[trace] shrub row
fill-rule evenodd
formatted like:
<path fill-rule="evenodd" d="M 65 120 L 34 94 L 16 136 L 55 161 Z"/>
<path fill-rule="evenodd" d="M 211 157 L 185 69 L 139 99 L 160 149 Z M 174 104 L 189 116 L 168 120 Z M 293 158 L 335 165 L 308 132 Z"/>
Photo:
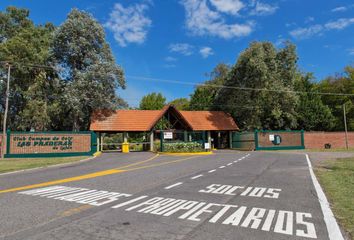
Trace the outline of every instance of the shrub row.
<path fill-rule="evenodd" d="M 165 143 L 164 146 L 164 151 L 167 152 L 199 152 L 204 151 L 202 144 L 195 142 L 177 142 L 175 143 Z"/>

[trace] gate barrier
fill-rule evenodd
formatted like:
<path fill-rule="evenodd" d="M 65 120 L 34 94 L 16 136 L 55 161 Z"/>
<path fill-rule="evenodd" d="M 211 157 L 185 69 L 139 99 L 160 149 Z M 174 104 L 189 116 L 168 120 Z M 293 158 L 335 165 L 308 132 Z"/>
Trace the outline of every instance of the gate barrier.
<path fill-rule="evenodd" d="M 305 149 L 304 138 L 304 130 L 256 130 L 253 132 L 232 132 L 232 148 L 242 150 L 288 150 Z"/>

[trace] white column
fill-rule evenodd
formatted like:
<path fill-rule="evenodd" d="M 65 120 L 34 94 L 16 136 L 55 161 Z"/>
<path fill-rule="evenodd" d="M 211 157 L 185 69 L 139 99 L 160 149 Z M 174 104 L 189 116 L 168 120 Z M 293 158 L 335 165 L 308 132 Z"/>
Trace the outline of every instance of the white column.
<path fill-rule="evenodd" d="M 150 133 L 150 151 L 154 151 L 154 133 L 152 130 Z"/>
<path fill-rule="evenodd" d="M 100 142 L 101 146 L 100 147 L 100 151 L 103 151 L 103 147 L 104 143 L 103 141 L 104 137 L 103 139 L 104 135 L 104 133 L 100 133 Z"/>
<path fill-rule="evenodd" d="M 96 135 L 97 149 L 98 152 L 101 151 L 100 146 L 100 132 L 97 132 Z"/>
<path fill-rule="evenodd" d="M 211 132 L 209 131 L 207 131 L 207 142 L 209 143 L 210 149 L 212 149 L 211 140 Z"/>
<path fill-rule="evenodd" d="M 128 134 L 129 133 L 125 132 L 123 134 L 123 142 L 126 142 L 124 143 L 128 142 Z"/>

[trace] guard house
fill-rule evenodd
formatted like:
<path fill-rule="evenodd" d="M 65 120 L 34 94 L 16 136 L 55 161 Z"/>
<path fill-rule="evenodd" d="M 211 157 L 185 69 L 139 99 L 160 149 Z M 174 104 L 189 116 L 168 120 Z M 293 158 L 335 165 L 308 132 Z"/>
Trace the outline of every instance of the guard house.
<path fill-rule="evenodd" d="M 190 132 L 199 131 L 205 131 L 207 140 L 211 146 L 218 149 L 229 148 L 231 147 L 231 135 L 233 131 L 238 131 L 239 129 L 231 115 L 221 111 L 179 111 L 172 105 L 166 105 L 162 110 L 136 110 L 96 111 L 92 116 L 91 121 L 90 130 L 96 132 L 98 137 L 98 145 L 102 144 L 100 150 L 102 150 L 103 139 L 102 134 L 123 133 L 124 142 L 129 142 L 129 134 L 144 133 L 148 136 L 144 140 L 149 143 L 149 147 L 144 150 L 153 150 L 153 144 L 155 139 L 159 139 L 160 127 L 158 124 L 161 119 L 168 121 L 169 131 L 186 131 Z"/>

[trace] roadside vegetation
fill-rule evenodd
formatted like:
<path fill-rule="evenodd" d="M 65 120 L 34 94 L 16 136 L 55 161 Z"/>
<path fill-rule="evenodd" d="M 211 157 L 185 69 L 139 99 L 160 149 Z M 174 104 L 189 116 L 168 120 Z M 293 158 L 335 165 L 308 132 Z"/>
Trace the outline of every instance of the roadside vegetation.
<path fill-rule="evenodd" d="M 330 160 L 319 163 L 317 167 L 315 172 L 319 179 L 319 181 L 331 203 L 331 207 L 336 217 L 340 224 L 346 231 L 349 235 L 349 239 L 354 239 L 354 158 L 345 158 L 341 159 L 337 159 L 336 161 Z"/>
<path fill-rule="evenodd" d="M 57 26 L 53 23 L 37 24 L 30 18 L 30 11 L 23 8 L 10 7 L 0 12 L 0 23 L 4 26 L 0 41 L 0 75 L 6 77 L 8 69 L 6 62 L 11 65 L 10 109 L 8 123 L 8 128 L 12 130 L 25 131 L 32 129 L 36 131 L 59 130 L 88 130 L 90 118 L 95 109 L 110 109 L 129 108 L 128 104 L 118 95 L 117 89 L 124 89 L 126 85 L 123 68 L 115 63 L 119 56 L 114 56 L 105 35 L 104 27 L 89 13 L 76 9 L 71 10 L 64 22 Z M 285 42 L 279 46 L 267 41 L 254 41 L 240 53 L 235 52 L 235 62 L 231 64 L 219 63 L 207 73 L 205 79 L 195 79 L 194 83 L 203 82 L 195 87 L 189 98 L 168 99 L 161 93 L 150 93 L 140 99 L 139 109 L 160 109 L 167 103 L 173 104 L 180 110 L 222 110 L 232 115 L 236 120 L 241 130 L 266 129 L 303 129 L 307 131 L 340 131 L 344 130 L 343 117 L 343 104 L 346 108 L 348 131 L 354 131 L 354 98 L 352 94 L 354 90 L 354 65 L 343 66 L 343 71 L 322 79 L 316 79 L 314 73 L 302 71 L 298 63 L 299 57 L 296 50 L 296 45 L 290 42 Z M 6 81 L 0 81 L 0 122 L 4 118 Z M 163 118 L 158 124 L 159 129 L 166 129 L 170 127 Z M 336 94 L 318 95 L 323 92 Z"/>
<path fill-rule="evenodd" d="M 34 168 L 43 167 L 52 165 L 68 163 L 75 162 L 88 158 L 88 156 L 81 156 L 77 157 L 72 157 L 50 158 L 28 158 L 10 159 L 0 160 L 0 173 L 2 173 L 16 171 Z"/>

